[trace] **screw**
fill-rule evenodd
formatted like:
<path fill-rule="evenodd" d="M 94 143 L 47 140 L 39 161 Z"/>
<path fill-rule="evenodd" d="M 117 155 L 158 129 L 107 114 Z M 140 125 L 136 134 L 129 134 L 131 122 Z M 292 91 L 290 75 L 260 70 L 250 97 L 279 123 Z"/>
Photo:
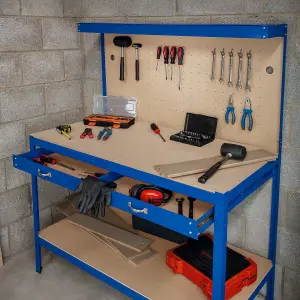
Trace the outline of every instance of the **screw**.
<path fill-rule="evenodd" d="M 188 197 L 189 203 L 190 201 L 189 212 L 189 218 L 193 219 L 194 201 L 195 203 L 196 199 L 191 197 Z"/>
<path fill-rule="evenodd" d="M 183 215 L 183 206 L 184 198 L 176 198 L 176 200 L 178 204 L 178 214 Z"/>

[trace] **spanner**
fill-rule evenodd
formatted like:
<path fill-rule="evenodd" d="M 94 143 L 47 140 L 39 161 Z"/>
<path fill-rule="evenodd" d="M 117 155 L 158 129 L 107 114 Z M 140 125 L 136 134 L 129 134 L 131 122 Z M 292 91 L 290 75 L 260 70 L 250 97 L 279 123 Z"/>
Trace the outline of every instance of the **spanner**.
<path fill-rule="evenodd" d="M 221 57 L 222 55 L 221 62 L 221 67 L 220 80 L 219 78 L 220 83 L 223 83 L 224 82 L 225 62 L 225 50 L 223 47 L 223 50 L 221 52 Z"/>
<path fill-rule="evenodd" d="M 215 79 L 215 75 L 216 59 L 216 48 L 212 51 L 211 51 L 213 55 L 212 66 L 212 71 L 211 80 L 214 81 Z"/>
<path fill-rule="evenodd" d="M 233 48 L 230 53 L 229 51 L 229 77 L 228 86 L 231 87 L 233 86 L 232 78 L 233 68 Z"/>
<path fill-rule="evenodd" d="M 242 48 L 240 52 L 238 52 L 239 59 L 238 70 L 238 78 L 236 88 L 242 89 L 242 65 L 243 57 Z"/>
<path fill-rule="evenodd" d="M 248 61 L 247 68 L 247 74 L 246 85 L 245 90 L 251 91 L 251 70 L 252 56 L 251 49 L 247 54 Z"/>

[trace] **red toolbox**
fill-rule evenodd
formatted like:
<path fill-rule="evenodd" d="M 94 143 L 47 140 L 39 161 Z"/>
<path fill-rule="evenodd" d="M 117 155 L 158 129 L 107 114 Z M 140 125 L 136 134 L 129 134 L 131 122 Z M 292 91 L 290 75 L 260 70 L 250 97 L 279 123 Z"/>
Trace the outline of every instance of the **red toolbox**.
<path fill-rule="evenodd" d="M 201 288 L 208 299 L 212 299 L 212 276 L 213 254 L 213 238 L 208 235 L 201 235 L 198 240 L 191 240 L 177 247 L 167 251 L 166 260 L 167 265 L 172 269 L 175 274 L 182 274 Z M 230 299 L 241 291 L 243 287 L 248 286 L 255 282 L 257 278 L 257 266 L 255 262 L 249 258 L 247 258 L 233 250 L 227 247 L 227 266 L 226 273 L 225 296 L 225 300 Z"/>

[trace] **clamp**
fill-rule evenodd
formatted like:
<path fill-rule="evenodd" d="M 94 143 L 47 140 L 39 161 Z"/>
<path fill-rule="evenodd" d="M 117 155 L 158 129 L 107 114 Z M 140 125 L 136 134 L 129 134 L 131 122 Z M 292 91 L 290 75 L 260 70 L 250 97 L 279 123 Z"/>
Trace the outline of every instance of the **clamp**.
<path fill-rule="evenodd" d="M 251 105 L 251 101 L 249 97 L 248 96 L 245 100 L 245 106 L 243 111 L 243 115 L 241 121 L 241 126 L 244 131 L 246 128 L 246 119 L 248 115 L 248 131 L 251 131 L 253 128 L 253 121 Z"/>
<path fill-rule="evenodd" d="M 236 119 L 234 106 L 233 105 L 233 95 L 230 95 L 230 96 L 226 112 L 225 117 L 225 121 L 228 125 L 229 124 L 230 114 L 231 116 L 231 123 L 234 124 L 235 124 Z"/>
<path fill-rule="evenodd" d="M 93 139 L 94 135 L 93 137 L 92 129 L 90 128 L 86 128 L 82 134 L 80 136 L 81 139 L 83 139 L 87 136 L 91 139 Z"/>

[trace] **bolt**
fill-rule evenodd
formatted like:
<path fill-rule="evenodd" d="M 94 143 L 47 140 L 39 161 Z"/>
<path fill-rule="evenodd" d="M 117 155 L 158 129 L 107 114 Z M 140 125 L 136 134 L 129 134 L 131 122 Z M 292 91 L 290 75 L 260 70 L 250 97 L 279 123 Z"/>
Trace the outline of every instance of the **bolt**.
<path fill-rule="evenodd" d="M 176 198 L 176 200 L 178 204 L 178 214 L 183 215 L 183 206 L 184 198 Z"/>

